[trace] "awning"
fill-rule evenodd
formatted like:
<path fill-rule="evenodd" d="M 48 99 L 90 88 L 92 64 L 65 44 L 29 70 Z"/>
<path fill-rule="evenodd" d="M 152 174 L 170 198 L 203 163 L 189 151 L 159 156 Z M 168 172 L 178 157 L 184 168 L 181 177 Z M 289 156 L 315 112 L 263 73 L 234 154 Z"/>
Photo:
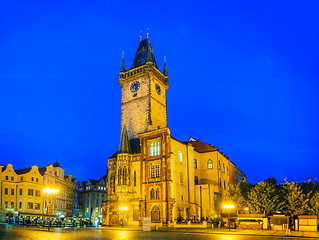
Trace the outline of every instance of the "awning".
<path fill-rule="evenodd" d="M 47 217 L 60 218 L 59 216 L 55 215 L 51 215 L 36 213 L 35 213 L 19 212 L 18 215 L 19 213 L 19 217 L 25 217 L 23 216 L 27 217 L 25 216 L 36 217 Z"/>

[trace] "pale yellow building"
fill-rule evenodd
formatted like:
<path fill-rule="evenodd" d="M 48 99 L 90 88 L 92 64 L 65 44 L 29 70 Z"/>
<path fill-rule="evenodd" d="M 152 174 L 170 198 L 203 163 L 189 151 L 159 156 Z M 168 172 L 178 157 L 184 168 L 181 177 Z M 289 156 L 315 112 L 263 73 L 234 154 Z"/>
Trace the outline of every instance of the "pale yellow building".
<path fill-rule="evenodd" d="M 10 216 L 15 217 L 19 215 L 30 214 L 42 214 L 43 210 L 43 198 L 42 194 L 43 186 L 43 178 L 39 171 L 37 166 L 33 166 L 32 168 L 18 170 L 14 170 L 12 164 L 5 165 L 7 166 L 2 166 L 2 170 L 0 171 L 1 197 L 0 195 L 1 205 L 1 221 L 7 221 L 6 217 Z"/>
<path fill-rule="evenodd" d="M 17 217 L 31 216 L 40 217 L 47 214 L 47 209 L 48 203 L 54 203 L 54 215 L 59 216 L 73 216 L 73 191 L 74 185 L 72 181 L 72 175 L 64 176 L 64 171 L 57 162 L 44 167 L 40 168 L 34 166 L 29 168 L 14 170 L 11 164 L 5 165 L 7 166 L 0 165 L 0 221 L 4 222 L 10 217 L 14 219 Z M 42 190 L 46 188 L 59 189 L 59 193 L 54 195 L 44 194 Z"/>
<path fill-rule="evenodd" d="M 45 167 L 41 168 L 40 167 L 40 171 L 43 176 L 44 188 L 48 188 L 59 189 L 59 193 L 52 195 L 44 194 L 44 208 L 43 210 L 46 215 L 48 212 L 48 204 L 53 202 L 54 206 L 54 215 L 61 216 L 73 216 L 73 196 L 74 184 L 72 180 L 72 174 L 64 175 L 64 169 L 60 167 L 60 163 L 56 162 L 54 164 L 50 164 Z"/>
<path fill-rule="evenodd" d="M 235 178 L 236 166 L 217 148 L 191 137 L 188 141 L 180 141 L 172 136 L 167 124 L 166 92 L 168 88 L 168 76 L 165 62 L 163 72 L 159 72 L 149 39 L 145 39 L 140 43 L 130 70 L 125 70 L 124 59 L 122 63 L 119 81 L 122 90 L 121 115 L 121 138 L 118 150 L 108 159 L 108 179 L 107 184 L 108 198 L 103 207 L 103 225 L 119 225 L 123 221 L 125 225 L 140 225 L 144 217 L 150 217 L 153 224 L 170 226 L 176 221 L 210 219 L 220 217 L 221 204 L 227 202 L 231 185 L 235 184 Z M 126 211 L 118 210 L 122 206 L 129 207 Z"/>

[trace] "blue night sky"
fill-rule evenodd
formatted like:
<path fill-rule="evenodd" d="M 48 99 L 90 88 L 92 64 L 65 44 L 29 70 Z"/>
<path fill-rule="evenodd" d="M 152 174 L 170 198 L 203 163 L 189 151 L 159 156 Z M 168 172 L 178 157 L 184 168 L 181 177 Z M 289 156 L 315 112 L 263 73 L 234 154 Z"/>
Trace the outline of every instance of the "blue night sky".
<path fill-rule="evenodd" d="M 149 36 L 159 68 L 163 70 L 163 57 L 167 55 L 167 64 L 171 87 L 167 91 L 168 123 L 172 135 L 181 140 L 187 140 L 190 136 L 218 147 L 247 175 L 248 181 L 254 183 L 274 176 L 279 181 L 305 181 L 308 177 L 319 178 L 319 150 L 318 146 L 319 100 L 319 26 L 318 1 L 128 1 L 99 0 L 93 1 L 58 0 L 54 1 L 33 1 L 11 0 L 0 2 L 0 164 L 12 163 L 15 170 L 36 165 L 42 167 L 54 162 L 57 157 L 66 174 L 70 173 L 80 180 L 103 177 L 107 168 L 107 158 L 117 150 L 120 137 L 120 115 L 121 89 L 118 82 L 122 51 L 125 52 L 126 69 L 130 68 L 139 43 L 139 32 L 146 38 L 146 29 L 149 28 Z"/>

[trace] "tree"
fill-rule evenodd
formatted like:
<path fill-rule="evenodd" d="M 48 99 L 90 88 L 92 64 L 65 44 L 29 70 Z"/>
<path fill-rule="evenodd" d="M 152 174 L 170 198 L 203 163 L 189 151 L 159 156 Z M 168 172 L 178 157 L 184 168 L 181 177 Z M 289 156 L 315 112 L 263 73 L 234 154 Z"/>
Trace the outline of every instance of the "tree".
<path fill-rule="evenodd" d="M 238 184 L 233 186 L 230 192 L 230 198 L 236 203 L 238 211 L 240 212 L 240 210 L 244 208 L 246 203 L 244 202 L 246 202 L 244 197 L 243 196 L 241 191 L 240 184 Z"/>
<path fill-rule="evenodd" d="M 310 213 L 314 215 L 318 215 L 316 216 L 319 217 L 319 191 L 318 191 L 311 193 L 311 197 L 309 203 L 310 209 Z"/>
<path fill-rule="evenodd" d="M 305 214 L 308 212 L 308 204 L 309 198 L 305 195 L 301 189 L 301 186 L 293 182 L 289 183 L 287 182 L 283 185 L 281 185 L 282 207 L 282 211 L 284 214 L 292 217 L 300 215 Z"/>
<path fill-rule="evenodd" d="M 266 215 L 269 215 L 276 212 L 278 210 L 279 202 L 279 196 L 278 191 L 276 185 L 276 179 L 272 178 L 269 178 L 269 179 L 256 184 L 255 185 L 248 194 L 247 199 L 247 204 L 250 212 L 255 213 L 266 213 Z"/>
<path fill-rule="evenodd" d="M 252 186 L 251 184 L 244 182 L 240 183 L 236 184 L 238 185 L 234 185 L 230 192 L 231 198 L 236 204 L 236 205 L 238 212 L 242 212 L 247 206 L 247 197 L 250 190 Z"/>

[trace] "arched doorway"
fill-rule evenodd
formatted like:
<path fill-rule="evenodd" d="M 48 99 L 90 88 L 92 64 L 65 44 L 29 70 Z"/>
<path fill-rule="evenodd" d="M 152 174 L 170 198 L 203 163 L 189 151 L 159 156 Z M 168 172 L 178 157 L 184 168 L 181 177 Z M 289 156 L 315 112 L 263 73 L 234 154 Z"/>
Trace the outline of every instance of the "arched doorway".
<path fill-rule="evenodd" d="M 161 221 L 160 214 L 160 209 L 157 205 L 153 207 L 151 211 L 151 222 L 159 222 Z"/>

